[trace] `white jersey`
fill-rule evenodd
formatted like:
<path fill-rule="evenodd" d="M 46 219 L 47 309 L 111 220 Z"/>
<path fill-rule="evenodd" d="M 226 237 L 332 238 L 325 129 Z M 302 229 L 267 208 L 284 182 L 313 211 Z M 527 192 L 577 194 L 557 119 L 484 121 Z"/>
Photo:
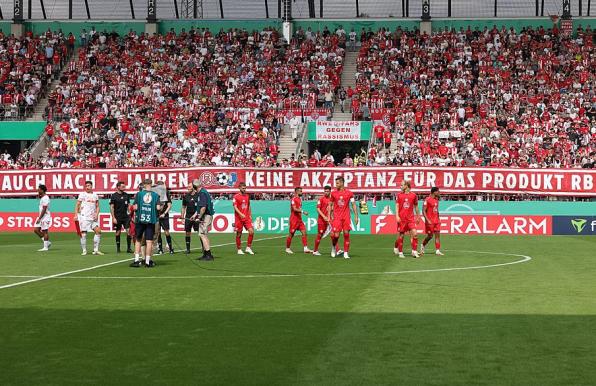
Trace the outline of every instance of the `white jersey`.
<path fill-rule="evenodd" d="M 84 192 L 79 195 L 78 200 L 80 203 L 80 218 L 87 220 L 94 220 L 98 214 L 96 210 L 96 205 L 99 199 L 96 193 L 90 193 Z"/>
<path fill-rule="evenodd" d="M 44 195 L 40 200 L 39 205 L 39 216 L 41 216 L 44 207 L 46 207 L 47 208 L 45 213 L 43 217 L 39 217 L 40 221 L 45 221 L 51 218 L 50 209 L 49 211 L 50 203 L 50 199 L 48 195 Z"/>

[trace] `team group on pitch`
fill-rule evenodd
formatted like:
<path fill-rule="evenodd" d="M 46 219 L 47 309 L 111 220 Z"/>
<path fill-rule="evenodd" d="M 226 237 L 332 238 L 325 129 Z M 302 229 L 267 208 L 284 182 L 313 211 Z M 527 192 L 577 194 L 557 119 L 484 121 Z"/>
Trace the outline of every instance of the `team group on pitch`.
<path fill-rule="evenodd" d="M 117 183 L 117 191 L 110 197 L 110 207 L 115 233 L 117 252 L 120 252 L 121 230 L 126 230 L 127 252 L 132 253 L 131 242 L 134 237 L 134 259 L 130 267 L 155 267 L 152 259 L 154 242 L 157 235 L 158 254 L 163 254 L 162 230 L 165 235 L 169 253 L 174 253 L 170 231 L 169 213 L 172 206 L 170 195 L 161 181 L 154 186 L 152 180 L 145 180 L 130 205 L 130 196 L 124 191 L 125 183 Z M 345 188 L 343 176 L 335 179 L 336 190 L 326 185 L 323 195 L 317 200 L 318 230 L 313 250 L 309 249 L 305 223 L 301 217 L 309 214 L 302 209 L 302 188 L 296 186 L 290 205 L 289 233 L 286 239 L 286 253 L 292 254 L 291 243 L 296 230 L 301 232 L 304 252 L 320 256 L 319 247 L 322 239 L 329 233 L 332 242 L 331 257 L 341 255 L 349 260 L 350 236 L 353 212 L 355 224 L 360 221 L 353 193 Z M 394 247 L 394 253 L 404 259 L 403 248 L 404 235 L 410 235 L 413 258 L 417 258 L 424 254 L 426 245 L 434 236 L 435 240 L 435 254 L 443 255 L 440 249 L 439 188 L 432 187 L 429 195 L 424 201 L 421 217 L 417 195 L 410 191 L 410 181 L 404 180 L 396 199 L 397 238 Z M 212 197 L 199 180 L 195 180 L 189 187 L 182 200 L 181 216 L 184 220 L 186 254 L 190 254 L 191 236 L 193 230 L 199 234 L 203 252 L 199 260 L 212 261 L 213 257 L 208 236 L 214 213 L 214 207 Z M 93 232 L 93 254 L 104 255 L 100 250 L 101 232 L 99 225 L 99 197 L 93 190 L 93 183 L 89 180 L 85 184 L 85 191 L 80 194 L 75 205 L 74 220 L 80 240 L 83 255 L 87 255 L 87 233 Z M 249 194 L 245 183 L 239 183 L 239 191 L 233 198 L 237 254 L 254 254 L 252 247 L 254 232 Z M 39 251 L 50 250 L 49 231 L 51 223 L 50 202 L 45 185 L 39 185 L 38 192 L 40 199 L 39 214 L 34 226 L 34 232 L 43 240 L 43 247 Z M 426 236 L 418 252 L 417 224 L 424 218 Z M 248 233 L 246 248 L 242 250 L 241 235 L 245 229 Z M 343 250 L 338 249 L 338 242 L 343 232 Z"/>

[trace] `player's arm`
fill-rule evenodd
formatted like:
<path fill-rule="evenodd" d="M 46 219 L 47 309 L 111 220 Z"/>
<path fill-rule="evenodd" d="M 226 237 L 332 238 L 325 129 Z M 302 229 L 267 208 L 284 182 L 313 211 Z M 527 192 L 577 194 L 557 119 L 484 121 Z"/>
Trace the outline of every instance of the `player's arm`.
<path fill-rule="evenodd" d="M 117 222 L 117 221 L 114 210 L 114 205 L 113 196 L 109 204 L 110 208 L 110 212 L 112 217 L 112 221 L 115 225 Z"/>
<path fill-rule="evenodd" d="M 425 223 L 429 224 L 433 223 L 430 220 L 427 216 L 427 204 L 426 199 L 423 203 L 423 214 L 422 212 L 425 222 Z"/>
<path fill-rule="evenodd" d="M 95 204 L 95 216 L 94 221 L 98 219 L 99 215 L 100 206 L 99 201 L 99 199 L 98 199 Z"/>
<path fill-rule="evenodd" d="M 317 206 L 317 211 L 319 215 L 320 216 L 327 222 L 331 221 L 330 220 L 329 217 L 329 207 L 327 207 L 327 211 L 326 213 L 324 212 Z"/>
<path fill-rule="evenodd" d="M 44 206 L 43 206 L 40 214 L 39 215 L 38 220 L 37 218 L 36 223 L 40 221 L 45 215 L 47 211 L 48 206 L 46 205 Z"/>
<path fill-rule="evenodd" d="M 395 206 L 396 220 L 398 224 L 400 223 L 401 219 L 400 220 L 399 209 L 399 202 L 396 200 Z"/>
<path fill-rule="evenodd" d="M 185 218 L 186 213 L 187 205 L 186 197 L 184 197 L 182 201 L 181 212 L 181 220 Z"/>
<path fill-rule="evenodd" d="M 81 201 L 79 200 L 78 199 L 75 206 L 74 215 L 74 220 L 77 221 L 78 221 L 78 216 L 80 211 Z"/>
<path fill-rule="evenodd" d="M 354 213 L 355 217 L 355 221 L 357 225 L 359 222 L 359 217 L 356 204 L 355 201 L 356 200 L 352 197 L 351 199 L 352 209 Z"/>
<path fill-rule="evenodd" d="M 330 201 L 329 206 L 329 215 L 331 217 L 329 218 L 334 217 L 334 205 L 333 201 Z"/>
<path fill-rule="evenodd" d="M 415 218 L 417 224 L 420 221 L 421 217 L 419 206 L 418 204 L 418 200 L 416 200 L 414 207 L 416 216 Z"/>
<path fill-rule="evenodd" d="M 234 200 L 234 205 L 233 203 L 234 210 L 237 215 L 242 218 L 244 218 L 246 217 L 244 213 L 238 208 L 236 200 Z"/>

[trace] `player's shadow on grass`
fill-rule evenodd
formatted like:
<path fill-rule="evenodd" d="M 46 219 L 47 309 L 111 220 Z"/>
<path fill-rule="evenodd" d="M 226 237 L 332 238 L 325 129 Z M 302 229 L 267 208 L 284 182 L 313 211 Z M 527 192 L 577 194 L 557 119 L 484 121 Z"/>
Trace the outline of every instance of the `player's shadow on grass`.
<path fill-rule="evenodd" d="M 596 335 L 591 327 L 596 324 L 596 316 L 457 314 L 292 312 L 64 310 L 26 308 L 0 310 L 3 326 L 0 332 L 2 346 L 0 384 L 79 384 L 86 383 L 109 384 L 314 384 L 361 385 L 393 384 L 416 385 L 424 384 L 559 385 L 589 385 L 596 379 L 596 368 L 593 364 L 596 344 Z M 140 295 L 146 297 L 146 308 L 154 307 L 150 290 Z M 201 293 L 196 293 L 196 304 L 201 304 Z"/>

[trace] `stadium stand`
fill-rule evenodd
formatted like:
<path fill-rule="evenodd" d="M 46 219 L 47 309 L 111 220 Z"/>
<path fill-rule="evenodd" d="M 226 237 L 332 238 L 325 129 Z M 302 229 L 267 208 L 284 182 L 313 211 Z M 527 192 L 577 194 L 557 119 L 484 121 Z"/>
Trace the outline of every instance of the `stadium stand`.
<path fill-rule="evenodd" d="M 72 35 L 66 36 L 60 31 L 54 33 L 50 31 L 38 36 L 34 36 L 30 33 L 21 38 L 6 34 L 0 30 L 0 120 L 21 120 L 31 115 L 36 104 L 45 94 L 53 78 L 57 76 L 66 62 L 74 47 L 74 39 Z"/>
<path fill-rule="evenodd" d="M 376 127 L 375 138 L 376 146 L 370 146 L 368 165 L 403 165 L 545 167 L 592 167 L 594 160 L 596 99 L 594 85 L 596 78 L 596 58 L 593 47 L 593 31 L 579 29 L 576 39 L 563 38 L 558 30 L 524 29 L 518 33 L 512 30 L 494 28 L 482 30 L 442 31 L 431 36 L 401 30 L 391 31 L 363 32 L 356 76 L 357 84 L 352 104 L 354 119 L 369 119 L 368 110 L 372 112 L 371 119 L 390 121 L 384 132 L 381 127 Z"/>

